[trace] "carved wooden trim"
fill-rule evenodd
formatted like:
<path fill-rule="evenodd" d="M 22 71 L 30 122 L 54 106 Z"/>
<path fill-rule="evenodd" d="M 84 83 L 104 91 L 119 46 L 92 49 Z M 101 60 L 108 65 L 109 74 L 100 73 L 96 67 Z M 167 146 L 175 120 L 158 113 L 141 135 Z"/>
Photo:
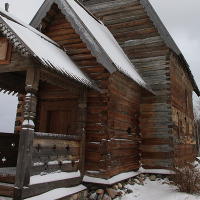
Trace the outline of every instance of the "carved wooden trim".
<path fill-rule="evenodd" d="M 22 191 L 24 186 L 28 186 L 30 181 L 30 174 L 32 163 L 32 151 L 34 135 L 34 129 L 35 127 L 34 122 L 36 111 L 36 105 L 37 101 L 36 94 L 38 89 L 39 79 L 39 70 L 36 68 L 32 68 L 27 71 L 26 82 L 26 88 L 25 86 L 26 94 L 25 98 L 24 115 L 24 120 L 22 124 L 22 130 L 20 133 L 19 151 L 18 156 L 17 166 L 16 177 L 15 186 L 16 190 L 15 192 L 18 197 L 16 198 L 21 199 Z"/>

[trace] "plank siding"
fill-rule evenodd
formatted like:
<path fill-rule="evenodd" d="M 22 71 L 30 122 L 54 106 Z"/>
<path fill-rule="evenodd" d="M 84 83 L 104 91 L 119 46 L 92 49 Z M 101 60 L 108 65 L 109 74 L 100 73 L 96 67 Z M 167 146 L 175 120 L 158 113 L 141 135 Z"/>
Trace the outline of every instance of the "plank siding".
<path fill-rule="evenodd" d="M 182 67 L 182 64 L 178 58 L 174 53 L 171 53 L 170 59 L 171 83 L 172 113 L 173 129 L 174 147 L 174 151 L 175 163 L 178 164 L 179 162 L 190 161 L 194 160 L 196 155 L 196 148 L 194 120 L 193 109 L 192 99 L 192 95 L 193 89 L 188 76 Z"/>

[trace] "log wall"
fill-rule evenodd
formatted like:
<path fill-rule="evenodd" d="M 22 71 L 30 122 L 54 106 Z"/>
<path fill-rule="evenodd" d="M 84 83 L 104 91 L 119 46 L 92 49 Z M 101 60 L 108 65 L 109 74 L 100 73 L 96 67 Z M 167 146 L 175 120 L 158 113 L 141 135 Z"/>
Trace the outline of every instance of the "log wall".
<path fill-rule="evenodd" d="M 176 55 L 172 53 L 170 57 L 170 65 L 171 83 L 171 87 L 172 109 L 173 132 L 174 141 L 174 145 L 175 161 L 177 162 L 190 161 L 195 159 L 196 153 L 195 128 L 193 110 L 192 97 L 192 93 L 193 89 L 188 76 L 183 69 L 183 65 L 180 60 Z"/>
<path fill-rule="evenodd" d="M 140 166 L 139 162 L 140 158 L 139 150 L 140 136 L 139 117 L 140 113 L 141 93 L 141 88 L 135 83 L 124 75 L 116 71 L 109 79 L 109 93 L 108 116 L 108 134 L 110 138 L 110 141 L 108 141 L 108 145 L 110 152 L 110 161 L 109 165 L 110 177 L 117 174 L 128 171 L 138 170 Z"/>
<path fill-rule="evenodd" d="M 170 87 L 169 55 L 169 49 L 165 44 L 151 20 L 139 0 L 111 1 L 94 1 L 87 1 L 86 4 L 91 11 L 99 18 L 100 18 L 109 29 L 117 40 L 129 58 L 136 67 L 140 73 L 156 94 L 155 96 L 143 95 L 141 101 L 140 112 L 140 126 L 143 143 L 140 148 L 142 153 L 141 162 L 144 168 L 169 168 L 172 164 L 171 155 L 173 151 L 172 145 L 171 114 Z"/>
<path fill-rule="evenodd" d="M 86 132 L 85 169 L 87 171 L 93 171 L 99 170 L 101 171 L 100 176 L 104 176 L 107 168 L 103 153 L 105 145 L 104 140 L 108 139 L 107 130 L 107 123 L 108 113 L 107 109 L 108 105 L 108 98 L 107 93 L 109 72 L 100 64 L 96 60 L 96 59 L 91 53 L 75 31 L 69 22 L 65 18 L 56 5 L 53 5 L 51 9 L 43 20 L 43 32 L 48 36 L 66 49 L 67 53 L 74 62 L 90 77 L 99 85 L 97 86 L 105 92 L 101 93 L 92 89 L 88 89 L 87 94 L 87 111 Z"/>

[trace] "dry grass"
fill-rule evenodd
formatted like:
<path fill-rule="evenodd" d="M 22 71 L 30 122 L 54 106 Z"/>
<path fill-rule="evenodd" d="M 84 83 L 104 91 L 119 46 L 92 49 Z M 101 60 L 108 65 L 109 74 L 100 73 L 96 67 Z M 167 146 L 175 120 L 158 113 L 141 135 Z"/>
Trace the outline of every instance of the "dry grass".
<path fill-rule="evenodd" d="M 189 163 L 185 163 L 180 165 L 179 165 L 174 168 L 175 173 L 172 177 L 172 180 L 173 184 L 177 186 L 180 192 L 185 192 L 191 194 L 196 194 L 200 193 L 200 171 L 197 167 L 196 165 Z"/>

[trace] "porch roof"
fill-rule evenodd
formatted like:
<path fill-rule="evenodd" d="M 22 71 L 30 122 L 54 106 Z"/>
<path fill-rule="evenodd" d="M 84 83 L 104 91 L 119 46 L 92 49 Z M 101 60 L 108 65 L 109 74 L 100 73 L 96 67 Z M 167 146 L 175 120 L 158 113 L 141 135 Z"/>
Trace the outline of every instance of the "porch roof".
<path fill-rule="evenodd" d="M 13 44 L 17 48 L 25 55 L 30 55 L 34 57 L 41 62 L 44 66 L 55 70 L 62 74 L 72 78 L 88 86 L 98 89 L 94 82 L 85 74 L 79 68 L 70 58 L 62 48 L 55 42 L 46 36 L 29 25 L 22 22 L 18 19 L 7 12 L 1 9 L 0 10 L 0 30 Z"/>

